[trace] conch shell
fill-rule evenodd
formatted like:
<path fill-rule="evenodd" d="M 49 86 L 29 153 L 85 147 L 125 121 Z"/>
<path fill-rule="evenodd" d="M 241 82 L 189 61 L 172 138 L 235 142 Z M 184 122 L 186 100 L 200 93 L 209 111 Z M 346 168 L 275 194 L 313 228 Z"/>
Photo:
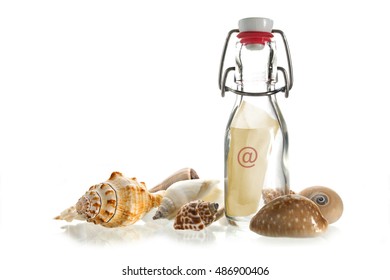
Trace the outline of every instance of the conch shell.
<path fill-rule="evenodd" d="M 166 190 L 164 197 L 153 218 L 154 220 L 164 218 L 169 219 L 173 219 L 176 215 L 180 209 L 180 207 L 189 202 L 196 200 L 202 199 L 206 200 L 205 197 L 210 194 L 214 190 L 216 189 L 216 185 L 220 182 L 217 180 L 192 179 L 194 180 L 191 180 L 180 181 L 173 184 Z"/>
<path fill-rule="evenodd" d="M 218 203 L 206 202 L 201 200 L 193 201 L 186 204 L 181 207 L 175 219 L 174 224 L 174 229 L 179 230 L 193 230 L 198 231 L 204 229 L 216 220 L 216 215 L 219 207 Z"/>
<path fill-rule="evenodd" d="M 76 205 L 69 208 L 64 211 L 54 219 L 70 221 L 74 219 L 84 220 L 110 228 L 133 224 L 140 219 L 153 208 L 159 206 L 162 200 L 163 196 L 161 192 L 153 194 L 148 192 L 144 183 L 136 181 L 136 178 L 126 178 L 119 172 L 113 172 L 108 180 L 102 183 L 92 186 L 78 201 Z"/>

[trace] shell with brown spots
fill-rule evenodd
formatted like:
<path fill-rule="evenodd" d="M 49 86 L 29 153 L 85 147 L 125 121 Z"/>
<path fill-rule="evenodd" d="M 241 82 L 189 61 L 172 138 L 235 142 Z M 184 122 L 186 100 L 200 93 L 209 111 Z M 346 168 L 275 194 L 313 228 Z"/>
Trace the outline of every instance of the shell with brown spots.
<path fill-rule="evenodd" d="M 317 205 L 309 199 L 303 196 L 295 194 L 291 194 L 278 197 L 261 208 L 257 214 L 251 219 L 250 226 L 251 230 L 261 235 L 277 237 L 312 237 L 318 235 L 327 230 L 328 222 L 322 215 Z"/>

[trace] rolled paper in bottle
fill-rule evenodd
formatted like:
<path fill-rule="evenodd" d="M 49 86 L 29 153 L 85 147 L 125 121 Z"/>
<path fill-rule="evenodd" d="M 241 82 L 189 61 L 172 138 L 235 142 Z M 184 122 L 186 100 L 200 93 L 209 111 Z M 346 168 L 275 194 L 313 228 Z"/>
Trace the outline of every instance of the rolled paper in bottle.
<path fill-rule="evenodd" d="M 249 103 L 243 101 L 239 107 L 230 127 L 231 139 L 227 165 L 227 177 L 228 181 L 227 185 L 226 202 L 226 214 L 231 217 L 249 216 L 256 213 L 259 209 L 262 190 L 268 163 L 268 157 L 272 147 L 272 143 L 278 130 L 279 126 L 278 122 L 274 119 L 265 111 Z"/>

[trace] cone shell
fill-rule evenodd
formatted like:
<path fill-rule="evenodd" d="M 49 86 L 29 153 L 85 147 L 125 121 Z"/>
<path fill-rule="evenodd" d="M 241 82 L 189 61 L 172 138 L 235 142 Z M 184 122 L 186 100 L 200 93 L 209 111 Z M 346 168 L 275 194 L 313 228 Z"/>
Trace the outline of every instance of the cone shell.
<path fill-rule="evenodd" d="M 202 200 L 206 200 L 206 197 L 211 195 L 217 188 L 218 180 L 192 179 L 194 180 L 188 180 L 176 182 L 169 187 L 165 192 L 164 197 L 153 218 L 154 219 L 171 219 L 175 218 L 175 217 L 182 206 L 189 202 L 202 199 Z"/>
<path fill-rule="evenodd" d="M 115 227 L 124 226 L 135 223 L 154 207 L 158 207 L 162 199 L 162 195 L 158 193 L 152 194 L 148 192 L 144 183 L 140 183 L 134 178 L 126 178 L 119 172 L 113 172 L 108 180 L 102 183 L 92 186 L 78 201 L 75 207 L 71 207 L 55 219 L 62 219 L 70 221 L 73 218 L 83 219 L 89 222 L 107 227 Z M 77 212 L 75 214 L 73 208 Z"/>
<path fill-rule="evenodd" d="M 300 195 L 292 194 L 278 197 L 267 204 L 251 219 L 250 226 L 251 230 L 259 234 L 267 236 L 282 237 L 312 237 L 318 235 L 327 230 L 328 222 L 322 215 L 317 205 L 310 200 Z"/>
<path fill-rule="evenodd" d="M 205 229 L 208 226 L 216 219 L 216 215 L 218 208 L 218 203 L 206 202 L 199 200 L 198 201 L 194 201 L 186 204 L 181 207 L 175 219 L 174 224 L 174 228 L 178 230 L 193 230 L 197 231 Z"/>

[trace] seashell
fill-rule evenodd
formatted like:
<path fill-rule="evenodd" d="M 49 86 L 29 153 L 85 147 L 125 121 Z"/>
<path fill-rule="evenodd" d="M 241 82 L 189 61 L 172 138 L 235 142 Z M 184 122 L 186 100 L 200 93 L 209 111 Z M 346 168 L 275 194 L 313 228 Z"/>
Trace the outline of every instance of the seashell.
<path fill-rule="evenodd" d="M 329 224 L 336 222 L 341 216 L 343 212 L 343 203 L 341 197 L 333 190 L 329 188 L 321 186 L 314 186 L 302 190 L 299 194 L 308 198 L 312 200 L 319 208 L 323 216 L 327 219 Z M 266 204 L 278 197 L 282 195 L 282 191 L 271 189 L 263 189 L 263 195 L 264 203 Z M 290 194 L 294 194 L 294 192 L 290 190 Z"/>
<path fill-rule="evenodd" d="M 199 177 L 195 170 L 191 168 L 184 168 L 179 170 L 174 173 L 157 185 L 151 189 L 150 188 L 149 192 L 153 193 L 158 191 L 165 190 L 169 187 L 174 183 L 179 181 L 186 180 L 199 179 Z"/>
<path fill-rule="evenodd" d="M 55 217 L 55 219 L 60 220 L 64 220 L 68 222 L 70 222 L 74 220 L 84 220 L 84 218 L 80 215 L 78 213 L 76 209 L 76 206 L 72 206 L 68 208 L 61 212 L 59 216 Z"/>
<path fill-rule="evenodd" d="M 136 181 L 136 178 L 126 178 L 119 172 L 113 172 L 108 180 L 102 183 L 93 186 L 78 200 L 77 204 L 64 211 L 54 219 L 70 221 L 74 219 L 80 219 L 107 227 L 115 227 L 124 226 L 135 223 L 154 207 L 158 207 L 162 200 L 163 195 L 160 193 L 152 194 L 148 192 L 144 183 Z"/>
<path fill-rule="evenodd" d="M 267 188 L 268 189 L 263 189 L 262 193 L 264 202 L 264 204 L 266 204 L 278 197 L 283 195 L 283 194 L 282 190 L 277 189 L 273 189 Z M 296 193 L 291 190 L 289 190 L 289 194 L 294 194 Z"/>
<path fill-rule="evenodd" d="M 321 186 L 313 186 L 302 190 L 299 194 L 304 196 L 308 198 L 314 202 L 319 208 L 322 214 L 327 220 L 329 224 L 336 222 L 341 216 L 343 212 L 343 203 L 341 197 L 333 190 L 329 188 Z"/>
<path fill-rule="evenodd" d="M 221 208 L 217 211 L 215 220 L 213 221 L 217 221 L 224 217 L 225 217 L 225 208 L 223 207 Z"/>
<path fill-rule="evenodd" d="M 195 180 L 190 180 L 180 181 L 173 184 L 166 190 L 164 197 L 153 218 L 154 220 L 164 218 L 169 219 L 173 219 L 179 211 L 180 207 L 189 202 L 203 198 L 214 190 L 219 181 L 215 180 L 193 179 Z"/>
<path fill-rule="evenodd" d="M 174 229 L 181 230 L 193 230 L 197 231 L 202 230 L 208 226 L 215 221 L 218 208 L 218 203 L 206 202 L 201 200 L 197 200 L 199 201 L 194 201 L 187 203 L 181 207 L 175 219 L 174 224 Z"/>
<path fill-rule="evenodd" d="M 278 197 L 262 207 L 256 215 L 250 220 L 250 229 L 259 234 L 267 236 L 282 237 L 312 237 L 318 235 L 327 230 L 328 222 L 322 215 L 317 205 L 309 199 L 303 196 L 295 194 L 291 194 Z"/>

